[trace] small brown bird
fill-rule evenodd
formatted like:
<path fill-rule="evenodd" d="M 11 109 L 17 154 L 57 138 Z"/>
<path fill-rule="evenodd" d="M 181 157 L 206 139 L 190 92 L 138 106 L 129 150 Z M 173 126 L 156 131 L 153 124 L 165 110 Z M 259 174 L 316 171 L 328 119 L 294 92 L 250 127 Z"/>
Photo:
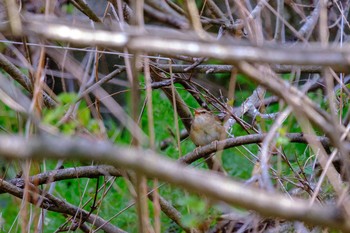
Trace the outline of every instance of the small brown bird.
<path fill-rule="evenodd" d="M 217 116 L 203 108 L 200 108 L 195 110 L 190 132 L 190 137 L 194 144 L 198 146 L 203 146 L 208 144 L 214 141 L 219 140 L 226 138 L 226 132 L 225 128 L 220 120 Z"/>

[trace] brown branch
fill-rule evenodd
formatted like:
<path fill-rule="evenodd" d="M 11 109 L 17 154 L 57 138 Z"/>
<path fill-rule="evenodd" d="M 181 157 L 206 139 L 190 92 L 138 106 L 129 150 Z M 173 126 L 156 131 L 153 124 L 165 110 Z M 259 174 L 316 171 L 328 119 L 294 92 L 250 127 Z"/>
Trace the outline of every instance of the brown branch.
<path fill-rule="evenodd" d="M 113 166 L 105 165 L 100 165 L 96 166 L 86 166 L 73 168 L 69 168 L 50 171 L 29 177 L 29 182 L 36 186 L 69 179 L 86 178 L 97 178 L 101 176 L 109 176 L 120 177 L 121 175 L 120 171 Z M 159 198 L 161 209 L 168 217 L 174 221 L 183 229 L 187 232 L 191 231 L 181 222 L 181 215 L 167 200 L 160 196 Z M 0 186 L 0 194 L 8 192 L 13 195 L 17 191 L 12 191 L 11 188 L 16 187 L 24 190 L 25 180 L 22 178 L 16 178 L 6 181 L 7 182 L 15 186 L 6 186 L 3 190 Z M 148 194 L 149 200 L 153 200 L 153 190 Z"/>
<path fill-rule="evenodd" d="M 72 2 L 73 2 L 77 5 L 79 10 L 91 19 L 92 21 L 102 23 L 101 19 L 97 16 L 94 12 L 84 1 L 80 0 L 72 0 Z"/>
<path fill-rule="evenodd" d="M 199 148 L 195 151 L 188 154 L 179 159 L 180 162 L 189 164 L 197 160 L 206 156 L 207 155 L 217 151 L 217 148 L 228 149 L 226 148 L 231 148 L 244 145 L 261 143 L 267 135 L 265 132 L 264 134 L 254 134 L 232 138 L 225 139 Z M 289 133 L 284 136 L 292 143 L 307 143 L 306 137 L 301 133 Z M 330 142 L 328 138 L 320 136 L 316 139 L 321 142 L 323 146 L 327 148 L 330 146 Z"/>
<path fill-rule="evenodd" d="M 207 0 L 207 6 L 214 15 L 218 18 L 223 20 L 227 20 L 226 16 L 225 15 L 213 0 Z"/>
<path fill-rule="evenodd" d="M 33 94 L 33 85 L 30 79 L 25 75 L 2 54 L 0 52 L 0 67 L 3 69 L 15 80 L 30 93 Z M 43 92 L 43 97 L 45 105 L 49 106 L 50 107 L 56 106 L 56 103 L 47 93 Z"/>
<path fill-rule="evenodd" d="M 1 74 L 0 75 L 0 88 L 1 92 L 0 99 L 11 108 L 17 112 L 20 112 L 26 114 L 27 116 L 31 116 L 30 111 L 30 105 L 31 103 L 28 97 L 24 94 L 22 92 L 19 88 Z"/>
<path fill-rule="evenodd" d="M 185 127 L 188 132 L 190 131 L 192 116 L 192 115 L 188 107 L 179 94 L 175 88 L 174 92 L 175 104 L 174 109 L 176 106 L 177 113 L 179 116 Z M 167 97 L 172 105 L 174 105 L 173 98 L 173 93 L 171 87 L 166 87 L 164 85 L 161 89 Z M 153 70 L 152 69 L 151 75 L 152 73 L 152 79 L 157 82 L 169 81 L 168 80 L 169 79 L 164 79 L 161 75 Z M 171 82 L 170 78 L 169 80 Z"/>
<path fill-rule="evenodd" d="M 39 37 L 44 37 L 49 39 L 66 41 L 78 44 L 82 46 L 102 46 L 120 48 L 127 48 L 136 51 L 143 51 L 149 53 L 157 53 L 174 55 L 178 54 L 196 57 L 209 57 L 219 59 L 225 62 L 233 63 L 244 60 L 252 62 L 303 65 L 325 65 L 334 67 L 338 67 L 342 66 L 349 67 L 346 57 L 350 57 L 350 51 L 348 47 L 323 47 L 318 43 L 311 43 L 306 47 L 302 45 L 294 45 L 293 47 L 282 45 L 262 45 L 256 46 L 239 40 L 228 43 L 224 41 L 219 41 L 199 38 L 190 33 L 185 34 L 177 31 L 161 30 L 155 34 L 147 34 L 139 33 L 131 27 L 126 31 L 112 31 L 97 29 L 95 30 L 90 28 L 85 24 L 84 28 L 68 24 L 58 19 L 54 21 L 45 19 L 38 17 L 33 17 L 23 22 L 25 26 L 23 33 L 26 35 L 33 35 Z M 4 25 L 0 31 L 9 31 L 9 26 Z"/>
<path fill-rule="evenodd" d="M 146 4 L 144 6 L 145 13 L 149 16 L 159 21 L 173 26 L 180 29 L 187 29 L 189 28 L 189 24 L 185 21 L 178 18 L 176 18 L 166 13 L 159 11 L 156 9 Z"/>
<path fill-rule="evenodd" d="M 97 142 L 93 144 L 88 140 L 68 138 L 60 138 L 47 136 L 43 137 L 26 139 L 21 137 L 12 137 L 0 136 L 0 154 L 4 157 L 14 159 L 40 159 L 44 158 L 66 159 L 93 160 L 132 170 L 152 178 L 156 178 L 184 188 L 188 190 L 208 197 L 215 200 L 225 202 L 229 204 L 255 210 L 262 215 L 279 217 L 290 220 L 298 220 L 317 225 L 339 229 L 346 231 L 350 231 L 350 224 L 342 214 L 342 212 L 333 206 L 335 205 L 322 207 L 315 204 L 310 207 L 307 201 L 286 197 L 280 194 L 274 193 L 270 193 L 250 187 L 242 186 L 241 184 L 221 175 L 211 172 L 198 170 L 194 168 L 187 167 L 171 160 L 158 155 L 152 151 L 146 150 L 128 148 L 116 147 L 108 142 Z"/>
<path fill-rule="evenodd" d="M 189 25 L 187 19 L 181 15 L 176 11 L 169 6 L 166 1 L 156 0 L 145 0 L 145 4 L 146 3 L 150 6 L 165 14 L 167 14 L 174 18 L 178 21 L 181 22 L 181 21 L 183 22 L 182 24 L 184 27 L 185 25 L 187 29 Z"/>
<path fill-rule="evenodd" d="M 186 65 L 174 64 L 170 66 L 170 65 L 164 64 L 153 64 L 155 65 L 157 69 L 162 70 L 166 72 L 170 72 L 170 67 L 173 73 L 204 73 L 208 74 L 213 73 L 230 73 L 235 67 L 231 65 L 223 65 L 207 64 L 199 65 L 195 67 L 190 70 L 187 68 L 192 65 Z M 300 70 L 300 72 L 305 73 L 320 73 L 322 67 L 320 66 L 298 66 L 298 67 L 290 65 L 271 65 L 271 69 L 273 70 L 277 73 L 290 73 L 296 70 Z M 341 69 L 339 70 L 334 70 L 337 72 L 342 72 L 346 71 L 345 67 L 336 67 Z"/>
<path fill-rule="evenodd" d="M 80 100 L 81 99 L 86 95 L 92 92 L 102 85 L 102 84 L 106 83 L 110 80 L 112 79 L 119 74 L 125 71 L 125 67 L 120 68 L 114 70 L 114 71 L 102 78 L 98 81 L 90 86 L 81 93 L 80 92 L 79 96 L 76 98 Z"/>
<path fill-rule="evenodd" d="M 30 182 L 36 185 L 41 185 L 63 180 L 81 178 L 96 178 L 102 176 L 117 176 L 115 177 L 121 176 L 120 172 L 115 167 L 106 165 L 99 165 L 97 166 L 86 166 L 73 168 L 61 169 L 46 172 L 36 175 L 29 177 L 29 182 Z M 12 184 L 19 188 L 24 188 L 25 182 L 24 178 L 16 178 L 6 181 Z M 0 195 L 6 191 L 1 189 L 0 189 Z"/>
<path fill-rule="evenodd" d="M 339 149 L 341 155 L 344 160 L 346 168 L 350 166 L 350 159 L 345 155 L 347 154 L 346 149 L 343 144 L 339 142 L 340 133 L 346 132 L 345 128 L 340 124 L 331 124 L 332 120 L 329 114 L 322 109 L 315 103 L 300 91 L 293 86 L 286 83 L 270 70 L 263 67 L 257 68 L 253 66 L 246 62 L 240 62 L 238 65 L 239 68 L 253 80 L 257 82 L 274 93 L 285 101 L 289 105 L 293 108 L 294 112 L 299 116 L 307 117 L 313 123 L 322 129 L 324 132 L 331 140 L 333 145 Z M 333 127 L 337 127 L 336 129 Z"/>
<path fill-rule="evenodd" d="M 303 25 L 299 30 L 298 32 L 302 37 L 309 38 L 311 34 L 314 29 L 319 18 L 321 7 L 320 1 L 318 1 L 316 6 L 312 12 Z"/>
<path fill-rule="evenodd" d="M 124 231 L 111 224 L 107 221 L 96 215 L 90 214 L 86 211 L 68 203 L 47 193 L 43 195 L 32 190 L 39 190 L 35 187 L 29 192 L 28 201 L 33 204 L 37 205 L 41 208 L 60 213 L 69 214 L 67 215 L 75 216 L 79 219 L 82 218 L 82 220 L 90 223 L 97 227 L 101 227 L 105 232 L 116 233 L 123 233 Z M 11 184 L 4 180 L 0 180 L 0 189 L 17 197 L 21 199 L 24 197 L 24 190 Z"/>

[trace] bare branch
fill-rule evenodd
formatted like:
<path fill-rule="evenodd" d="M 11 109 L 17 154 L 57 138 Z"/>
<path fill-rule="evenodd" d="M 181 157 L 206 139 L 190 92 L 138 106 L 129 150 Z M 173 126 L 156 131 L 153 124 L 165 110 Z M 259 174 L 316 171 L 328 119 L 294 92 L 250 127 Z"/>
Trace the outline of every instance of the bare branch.
<path fill-rule="evenodd" d="M 173 31 L 165 32 L 165 30 L 160 30 L 158 35 L 143 34 L 131 28 L 127 31 L 114 32 L 106 30 L 78 27 L 73 25 L 67 26 L 66 22 L 63 22 L 57 19 L 53 22 L 36 17 L 24 22 L 25 28 L 23 32 L 26 35 L 34 35 L 55 40 L 59 40 L 91 46 L 106 46 L 118 48 L 125 47 L 132 50 L 172 55 L 179 54 L 194 57 L 209 57 L 232 63 L 244 60 L 250 62 L 303 65 L 324 65 L 336 67 L 349 65 L 347 61 L 350 57 L 350 49 L 346 46 L 340 47 L 321 47 L 319 43 L 311 43 L 306 47 L 302 45 L 293 45 L 293 47 L 284 45 L 272 45 L 259 46 L 251 45 L 243 41 L 237 41 L 228 43 L 224 41 L 220 42 L 208 39 L 206 40 L 196 37 L 192 34 L 184 34 L 180 32 Z M 0 31 L 8 31 L 8 27 L 4 27 Z M 180 34 L 183 39 L 178 39 Z"/>
<path fill-rule="evenodd" d="M 50 158 L 63 159 L 76 158 L 82 160 L 97 160 L 103 163 L 108 163 L 115 166 L 133 170 L 138 173 L 163 180 L 182 187 L 190 191 L 201 194 L 218 201 L 222 201 L 245 208 L 252 209 L 266 216 L 274 216 L 292 220 L 298 220 L 313 224 L 335 228 L 346 231 L 350 231 L 350 224 L 342 217 L 342 213 L 333 206 L 321 207 L 317 205 L 309 206 L 307 201 L 295 199 L 292 200 L 279 194 L 271 193 L 250 187 L 246 187 L 228 178 L 213 172 L 208 172 L 185 166 L 158 155 L 151 151 L 119 147 L 115 147 L 111 144 L 107 142 L 97 142 L 93 145 L 89 140 L 59 138 L 47 136 L 38 138 L 25 139 L 20 137 L 12 137 L 0 136 L 0 153 L 3 157 L 14 159 L 33 159 Z"/>
<path fill-rule="evenodd" d="M 0 67 L 2 68 L 15 80 L 26 89 L 29 93 L 33 94 L 33 84 L 32 84 L 30 79 L 25 75 L 15 66 L 2 54 L 0 52 Z M 52 107 L 56 105 L 56 103 L 47 93 L 43 92 L 43 94 L 44 102 L 47 106 Z"/>
<path fill-rule="evenodd" d="M 243 145 L 254 144 L 261 143 L 267 135 L 265 134 L 251 134 L 251 135 L 235 137 L 236 138 L 230 138 L 207 145 L 197 149 L 197 150 L 186 155 L 179 159 L 180 162 L 187 163 L 189 164 L 209 154 L 217 151 L 217 148 L 221 148 L 223 149 L 235 147 Z M 283 136 L 287 138 L 291 141 L 289 142 L 300 143 L 308 143 L 304 135 L 300 133 L 290 133 Z M 330 145 L 329 139 L 326 137 L 318 137 L 314 140 L 320 141 L 324 147 L 329 147 Z"/>
<path fill-rule="evenodd" d="M 123 233 L 124 231 L 104 220 L 100 217 L 96 215 L 90 214 L 86 211 L 70 204 L 61 199 L 57 198 L 52 195 L 47 193 L 42 196 L 35 192 L 29 192 L 29 201 L 33 204 L 38 205 L 42 208 L 56 212 L 68 214 L 72 216 L 77 216 L 78 219 L 82 218 L 83 221 L 86 221 L 98 227 L 101 226 L 101 228 L 107 232 L 114 233 Z M 4 180 L 1 180 L 0 185 L 0 189 L 17 197 L 22 199 L 24 196 L 24 190 L 13 185 Z M 36 191 L 36 188 L 32 189 Z"/>

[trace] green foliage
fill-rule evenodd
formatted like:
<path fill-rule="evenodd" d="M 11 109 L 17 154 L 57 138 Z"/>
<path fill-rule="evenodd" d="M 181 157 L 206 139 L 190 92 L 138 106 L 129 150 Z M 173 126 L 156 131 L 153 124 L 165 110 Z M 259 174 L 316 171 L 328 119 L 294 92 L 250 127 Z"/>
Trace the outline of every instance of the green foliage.
<path fill-rule="evenodd" d="M 68 14 L 73 14 L 75 9 L 73 4 L 69 3 L 68 4 L 64 4 L 62 7 L 62 11 L 67 13 Z"/>
<path fill-rule="evenodd" d="M 87 106 L 85 101 L 81 101 L 76 103 L 77 99 L 77 95 L 74 93 L 61 93 L 58 97 L 59 102 L 60 100 L 60 105 L 52 109 L 44 109 L 43 114 L 43 118 L 42 122 L 45 124 L 57 127 L 61 132 L 67 135 L 71 135 L 77 132 L 81 128 L 83 128 L 90 132 L 94 133 L 98 133 L 99 129 L 98 122 L 92 118 L 90 110 Z M 75 119 L 70 119 L 65 122 L 61 122 L 67 112 L 72 106 L 76 108 L 77 107 L 76 115 Z"/>
<path fill-rule="evenodd" d="M 283 127 L 279 129 L 279 137 L 277 138 L 276 145 L 277 147 L 282 146 L 287 146 L 289 143 L 289 139 L 286 137 L 287 129 Z"/>
<path fill-rule="evenodd" d="M 178 200 L 178 204 L 183 206 L 187 206 L 188 212 L 184 214 L 183 219 L 184 224 L 188 227 L 197 227 L 201 224 L 200 223 L 204 221 L 207 215 L 206 210 L 207 210 L 206 206 L 206 202 L 202 199 L 198 197 L 194 196 L 185 196 L 185 198 L 182 198 Z"/>
<path fill-rule="evenodd" d="M 7 43 L 0 42 L 0 52 L 2 52 L 8 47 Z M 1 69 L 0 69 L 1 71 L 3 70 Z"/>
<path fill-rule="evenodd" d="M 0 129 L 2 132 L 3 133 L 12 133 L 17 132 L 21 129 L 23 128 L 23 118 L 17 113 L 10 108 L 2 102 L 0 100 Z"/>

